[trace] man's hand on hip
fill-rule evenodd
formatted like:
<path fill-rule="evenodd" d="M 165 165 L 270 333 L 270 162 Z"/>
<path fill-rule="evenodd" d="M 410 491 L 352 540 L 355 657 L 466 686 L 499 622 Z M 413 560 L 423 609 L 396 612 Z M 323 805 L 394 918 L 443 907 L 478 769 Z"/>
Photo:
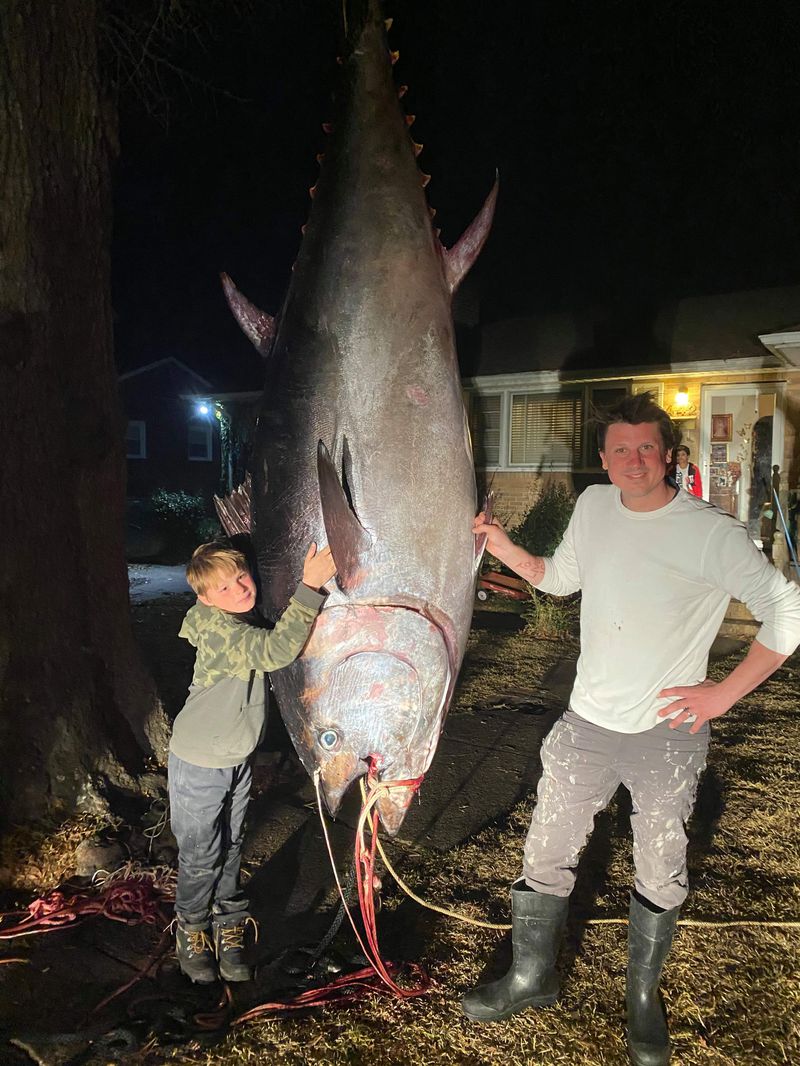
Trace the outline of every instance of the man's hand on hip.
<path fill-rule="evenodd" d="M 676 714 L 669 724 L 674 729 L 688 721 L 691 717 L 695 719 L 690 728 L 689 733 L 697 733 L 704 723 L 725 714 L 736 700 L 731 700 L 722 685 L 707 680 L 697 685 L 662 689 L 658 694 L 660 698 L 673 698 L 673 702 L 656 712 L 661 719 Z"/>

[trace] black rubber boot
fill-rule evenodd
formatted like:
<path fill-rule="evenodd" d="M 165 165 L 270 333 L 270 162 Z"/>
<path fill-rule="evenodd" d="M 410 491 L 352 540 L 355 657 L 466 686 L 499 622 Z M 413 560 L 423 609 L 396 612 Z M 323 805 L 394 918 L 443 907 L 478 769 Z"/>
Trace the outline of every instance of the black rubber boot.
<path fill-rule="evenodd" d="M 211 930 L 210 923 L 187 923 L 177 918 L 176 923 L 176 956 L 181 970 L 193 983 L 208 984 L 215 982 L 218 976 L 215 953 L 210 934 Z"/>
<path fill-rule="evenodd" d="M 252 926 L 257 940 L 257 924 L 252 917 L 247 916 L 236 922 L 220 923 L 215 917 L 213 926 L 214 938 L 214 947 L 217 958 L 219 973 L 223 980 L 231 982 L 243 982 L 253 980 L 254 969 L 248 958 L 248 951 L 245 941 L 248 925 Z"/>
<path fill-rule="evenodd" d="M 497 981 L 479 987 L 465 995 L 460 1003 L 466 1017 L 476 1021 L 498 1021 L 526 1008 L 546 1006 L 555 1002 L 559 991 L 559 979 L 554 967 L 567 917 L 569 898 L 538 893 L 522 886 L 524 882 L 520 881 L 511 887 L 513 963 L 506 975 Z"/>
<path fill-rule="evenodd" d="M 659 990 L 659 984 L 663 965 L 671 946 L 680 908 L 657 913 L 647 907 L 632 894 L 630 904 L 628 937 L 629 955 L 627 973 L 627 1035 L 629 1055 L 634 1066 L 669 1066 L 671 1050 L 666 1014 Z"/>

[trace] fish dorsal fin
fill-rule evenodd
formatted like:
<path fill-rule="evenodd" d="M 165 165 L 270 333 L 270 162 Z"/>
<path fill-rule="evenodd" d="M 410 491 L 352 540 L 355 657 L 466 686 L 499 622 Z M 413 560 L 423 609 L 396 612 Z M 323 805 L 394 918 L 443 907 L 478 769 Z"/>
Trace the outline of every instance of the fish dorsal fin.
<path fill-rule="evenodd" d="M 454 293 L 476 260 L 488 236 L 492 224 L 499 186 L 499 175 L 497 175 L 494 183 L 480 211 L 453 247 L 444 251 L 445 275 L 450 292 Z"/>
<path fill-rule="evenodd" d="M 267 356 L 271 349 L 275 333 L 275 318 L 262 311 L 241 294 L 231 279 L 226 273 L 222 273 L 220 277 L 228 304 L 244 333 L 262 356 Z"/>
<path fill-rule="evenodd" d="M 337 582 L 343 591 L 349 591 L 358 586 L 363 576 L 363 556 L 371 547 L 372 539 L 367 530 L 362 526 L 352 508 L 327 448 L 323 442 L 319 440 L 317 452 L 317 463 L 320 494 L 324 524 L 328 540 L 337 569 Z"/>

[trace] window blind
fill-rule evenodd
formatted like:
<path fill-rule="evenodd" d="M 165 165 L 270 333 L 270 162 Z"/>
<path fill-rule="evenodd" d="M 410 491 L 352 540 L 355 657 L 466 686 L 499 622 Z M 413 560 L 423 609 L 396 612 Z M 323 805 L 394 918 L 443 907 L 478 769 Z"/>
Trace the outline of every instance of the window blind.
<path fill-rule="evenodd" d="M 544 394 L 512 394 L 511 412 L 510 465 L 564 464 L 581 465 L 582 440 L 583 408 L 582 393 Z"/>

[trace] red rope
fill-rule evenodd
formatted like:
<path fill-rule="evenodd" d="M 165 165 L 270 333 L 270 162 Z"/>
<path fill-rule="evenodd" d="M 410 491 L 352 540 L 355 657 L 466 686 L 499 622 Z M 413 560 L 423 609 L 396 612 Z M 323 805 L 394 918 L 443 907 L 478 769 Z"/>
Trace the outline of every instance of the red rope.
<path fill-rule="evenodd" d="M 381 955 L 378 939 L 375 906 L 374 875 L 379 819 L 378 812 L 373 802 L 369 815 L 371 838 L 370 846 L 366 849 L 362 832 L 357 832 L 355 846 L 355 858 L 357 870 L 362 870 L 362 876 L 357 879 L 359 903 L 370 951 L 367 955 L 375 972 L 394 994 L 401 998 L 412 998 L 426 993 L 430 987 L 430 979 L 420 967 L 415 968 L 420 978 L 418 985 L 406 988 L 397 984 L 392 975 L 398 971 L 392 963 L 385 964 Z M 379 786 L 377 779 L 377 762 L 374 757 L 370 757 L 367 778 L 367 790 L 374 792 Z M 384 788 L 394 787 L 419 788 L 422 778 L 394 781 L 382 784 Z M 368 798 L 366 806 L 371 805 Z"/>
<path fill-rule="evenodd" d="M 378 760 L 370 756 L 367 778 L 368 796 L 363 805 L 356 834 L 354 852 L 357 875 L 358 896 L 366 943 L 359 933 L 343 896 L 343 901 L 358 941 L 370 965 L 350 974 L 342 975 L 325 985 L 307 990 L 293 997 L 262 1003 L 239 1015 L 230 1022 L 231 1028 L 243 1025 L 267 1015 L 296 1011 L 324 1005 L 329 1006 L 349 1005 L 372 995 L 392 995 L 402 999 L 414 998 L 429 992 L 432 982 L 422 967 L 414 963 L 401 966 L 382 958 L 378 941 L 375 905 L 374 875 L 379 817 L 375 804 L 379 793 L 395 787 L 418 789 L 423 778 L 382 782 L 377 780 Z M 232 1001 L 227 990 L 216 1011 L 194 1017 L 199 1028 L 212 1029 L 221 1027 L 229 1014 Z M 409 986 L 399 985 L 396 980 L 403 972 L 413 983 Z M 363 829 L 368 823 L 371 834 L 370 846 L 365 845 Z"/>
<path fill-rule="evenodd" d="M 374 875 L 379 817 L 375 804 L 379 793 L 395 787 L 418 789 L 423 778 L 382 782 L 377 779 L 378 759 L 370 756 L 367 783 L 370 794 L 363 805 L 354 847 L 359 902 L 367 944 L 352 925 L 370 965 L 350 974 L 342 975 L 326 985 L 308 990 L 290 998 L 263 1003 L 234 1018 L 230 1025 L 238 1026 L 268 1014 L 306 1009 L 313 1006 L 350 1004 L 373 994 L 390 994 L 406 1000 L 424 994 L 431 988 L 431 979 L 417 963 L 403 967 L 382 958 L 378 941 L 375 905 Z M 87 918 L 98 915 L 127 924 L 166 922 L 160 905 L 171 897 L 148 881 L 121 878 L 101 891 L 77 891 L 69 895 L 58 888 L 31 902 L 26 911 L 0 913 L 0 940 L 49 932 L 78 924 Z M 217 1010 L 194 1018 L 200 1028 L 213 1029 L 223 1025 L 233 1002 L 228 987 Z M 132 979 L 97 1006 L 96 1011 L 148 974 L 164 953 L 166 941 L 163 937 L 155 953 Z M 409 987 L 399 985 L 396 979 L 404 969 L 413 982 Z M 363 829 L 368 825 L 372 841 L 366 846 Z"/>
<path fill-rule="evenodd" d="M 27 910 L 0 913 L 0 940 L 50 932 L 80 923 L 87 918 L 98 915 L 126 924 L 155 923 L 164 920 L 161 905 L 169 897 L 154 887 L 151 882 L 132 879 L 119 879 L 100 892 L 93 890 L 79 890 L 69 894 L 60 889 L 54 889 L 29 904 Z M 8 921 L 19 917 L 24 914 L 21 921 Z"/>
<path fill-rule="evenodd" d="M 394 988 L 398 988 L 391 979 L 391 975 L 398 975 L 400 967 L 388 962 L 381 981 L 376 980 L 375 972 L 372 965 L 339 977 L 325 986 L 308 990 L 286 1000 L 278 1000 L 261 1004 L 236 1017 L 231 1023 L 232 1027 L 246 1024 L 268 1014 L 306 1009 L 310 1007 L 348 1005 L 375 994 L 397 994 L 385 987 L 386 976 Z M 410 964 L 405 969 L 420 981 L 420 987 L 412 991 L 399 989 L 405 996 L 422 994 L 430 985 L 430 981 L 418 964 Z"/>

